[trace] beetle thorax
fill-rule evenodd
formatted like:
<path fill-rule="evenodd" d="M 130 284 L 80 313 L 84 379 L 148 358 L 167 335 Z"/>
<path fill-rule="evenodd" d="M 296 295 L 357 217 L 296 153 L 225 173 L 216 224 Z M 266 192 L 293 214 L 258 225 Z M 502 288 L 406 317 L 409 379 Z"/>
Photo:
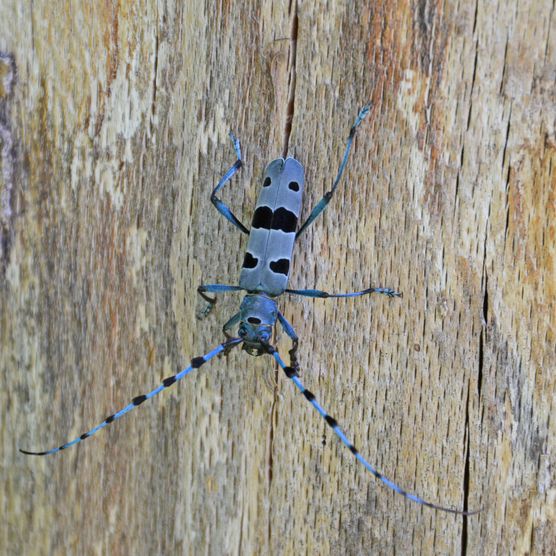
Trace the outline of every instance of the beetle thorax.
<path fill-rule="evenodd" d="M 243 340 L 243 349 L 251 355 L 258 356 L 266 352 L 266 346 L 270 340 L 273 328 L 276 322 L 278 312 L 276 302 L 265 294 L 254 294 L 250 293 L 245 296 L 240 307 L 240 316 L 239 335 Z"/>

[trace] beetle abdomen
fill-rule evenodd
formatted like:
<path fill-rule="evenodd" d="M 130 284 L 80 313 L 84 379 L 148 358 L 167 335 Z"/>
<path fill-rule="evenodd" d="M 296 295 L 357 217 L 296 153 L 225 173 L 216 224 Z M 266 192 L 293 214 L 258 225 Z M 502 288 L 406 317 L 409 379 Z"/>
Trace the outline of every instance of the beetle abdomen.
<path fill-rule="evenodd" d="M 280 159 L 273 160 L 266 168 L 262 186 L 255 210 L 239 282 L 240 286 L 249 291 L 261 291 L 273 296 L 281 295 L 287 286 L 297 224 L 301 209 L 304 184 L 304 168 L 295 158 Z"/>

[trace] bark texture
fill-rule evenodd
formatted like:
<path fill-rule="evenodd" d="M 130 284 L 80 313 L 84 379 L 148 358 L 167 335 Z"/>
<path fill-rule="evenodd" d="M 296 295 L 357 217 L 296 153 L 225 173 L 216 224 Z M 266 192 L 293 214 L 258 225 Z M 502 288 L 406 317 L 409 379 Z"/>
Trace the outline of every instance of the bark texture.
<path fill-rule="evenodd" d="M 554 554 L 556 550 L 556 303 L 556 14 L 553 0 L 430 0 L 219 2 L 144 1 L 61 2 L 5 0 L 0 4 L 0 385 L 1 498 L 0 545 L 4 554 Z M 343 183 L 326 213 L 303 236 L 295 252 L 290 287 L 342 292 L 376 285 L 400 289 L 405 297 L 328 300 L 281 299 L 280 307 L 299 333 L 302 378 L 365 456 L 387 476 L 428 500 L 462 509 L 484 508 L 480 515 L 466 519 L 417 506 L 384 488 L 356 462 L 268 357 L 252 358 L 238 350 L 214 361 L 77 448 L 42 459 L 21 455 L 17 448 L 49 449 L 81 434 L 222 341 L 221 326 L 238 309 L 239 294 L 223 295 L 208 318 L 196 318 L 203 308 L 195 289 L 201 283 L 236 283 L 247 239 L 214 211 L 209 192 L 236 158 L 226 133 L 232 128 L 241 139 L 246 166 L 222 195 L 239 217 L 249 223 L 266 162 L 288 151 L 306 165 L 305 215 L 331 185 L 357 110 L 370 99 L 375 108 L 359 129 Z M 276 339 L 283 354 L 290 346 L 283 334 Z"/>

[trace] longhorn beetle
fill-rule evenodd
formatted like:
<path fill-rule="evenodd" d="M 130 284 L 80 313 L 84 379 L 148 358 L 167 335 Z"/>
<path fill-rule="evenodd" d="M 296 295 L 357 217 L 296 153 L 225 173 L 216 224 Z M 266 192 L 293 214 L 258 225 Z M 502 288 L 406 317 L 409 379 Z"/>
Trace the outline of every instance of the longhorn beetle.
<path fill-rule="evenodd" d="M 291 257 L 295 242 L 301 235 L 325 209 L 336 191 L 346 165 L 357 128 L 370 111 L 370 103 L 361 109 L 350 131 L 342 161 L 331 188 L 316 205 L 305 222 L 296 230 L 301 208 L 304 185 L 304 168 L 296 158 L 277 158 L 267 166 L 250 230 L 245 227 L 217 195 L 243 165 L 239 140 L 230 132 L 237 159 L 212 191 L 211 202 L 222 215 L 249 238 L 238 285 L 211 284 L 199 286 L 198 292 L 212 307 L 217 299 L 208 295 L 234 291 L 246 291 L 238 312 L 225 323 L 222 331 L 228 339 L 206 354 L 192 359 L 190 365 L 180 372 L 163 380 L 162 384 L 150 392 L 136 397 L 124 408 L 108 417 L 101 423 L 79 437 L 56 448 L 40 452 L 21 450 L 24 454 L 40 456 L 53 454 L 66 449 L 89 437 L 152 397 L 169 387 L 219 354 L 241 345 L 248 354 L 255 356 L 270 354 L 305 398 L 311 404 L 360 463 L 375 477 L 391 489 L 412 501 L 435 509 L 466 516 L 478 511 L 462 511 L 434 504 L 406 491 L 380 473 L 365 459 L 348 439 L 334 418 L 328 414 L 316 399 L 313 393 L 304 386 L 298 374 L 299 366 L 297 359 L 298 337 L 292 326 L 278 309 L 275 298 L 285 293 L 314 298 L 339 298 L 356 297 L 374 293 L 384 294 L 390 298 L 403 296 L 391 288 L 372 287 L 356 292 L 331 294 L 317 289 L 297 290 L 287 288 Z M 270 344 L 272 332 L 277 320 L 291 341 L 290 365 L 286 365 L 275 347 Z M 229 330 L 238 325 L 238 337 L 230 336 Z"/>

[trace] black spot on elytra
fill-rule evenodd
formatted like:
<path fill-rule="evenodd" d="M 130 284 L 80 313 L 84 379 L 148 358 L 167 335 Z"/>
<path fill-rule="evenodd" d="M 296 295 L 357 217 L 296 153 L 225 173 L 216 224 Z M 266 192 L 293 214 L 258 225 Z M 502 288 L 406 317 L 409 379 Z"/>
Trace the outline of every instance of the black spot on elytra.
<path fill-rule="evenodd" d="M 261 320 L 259 318 L 255 317 L 248 317 L 247 321 L 251 324 L 261 324 Z"/>
<path fill-rule="evenodd" d="M 276 261 L 271 261 L 269 266 L 272 271 L 276 273 L 282 274 L 286 276 L 288 275 L 290 262 L 288 259 L 283 258 Z"/>
<path fill-rule="evenodd" d="M 252 228 L 257 229 L 270 229 L 272 222 L 273 216 L 273 212 L 271 208 L 266 206 L 258 206 L 255 211 L 252 222 Z"/>
<path fill-rule="evenodd" d="M 243 264 L 243 268 L 250 269 L 254 268 L 257 266 L 258 262 L 258 258 L 253 257 L 250 252 L 246 252 L 245 255 Z"/>
<path fill-rule="evenodd" d="M 175 383 L 176 381 L 176 377 L 174 376 L 176 375 L 165 378 L 163 381 L 163 385 L 164 387 L 168 387 Z"/>
<path fill-rule="evenodd" d="M 287 233 L 294 232 L 296 228 L 297 222 L 297 217 L 294 213 L 283 207 L 281 207 L 275 211 L 272 218 L 271 228 L 275 230 L 280 230 Z"/>
<path fill-rule="evenodd" d="M 266 177 L 263 183 L 263 187 L 267 187 L 271 185 L 271 179 L 270 177 Z"/>
<path fill-rule="evenodd" d="M 290 182 L 289 182 L 288 186 L 290 190 L 295 191 L 295 192 L 299 191 L 299 183 L 294 181 Z"/>

